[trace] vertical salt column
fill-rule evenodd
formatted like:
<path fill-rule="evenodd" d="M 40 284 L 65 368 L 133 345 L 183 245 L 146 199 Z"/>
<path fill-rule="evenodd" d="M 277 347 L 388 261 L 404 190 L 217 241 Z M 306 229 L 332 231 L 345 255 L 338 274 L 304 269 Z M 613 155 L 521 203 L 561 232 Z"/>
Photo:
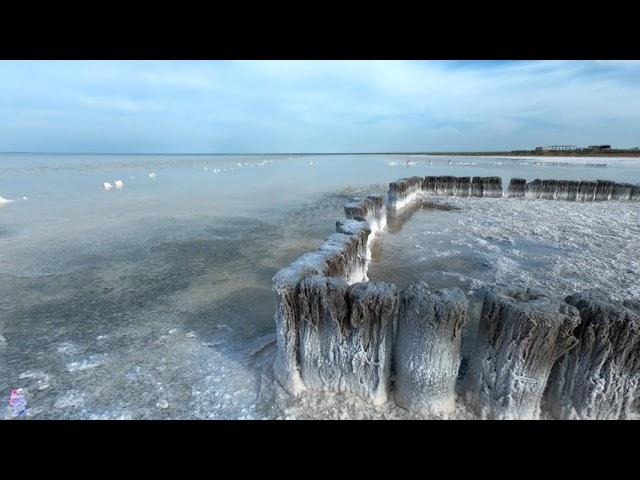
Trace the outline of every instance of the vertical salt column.
<path fill-rule="evenodd" d="M 300 375 L 299 366 L 298 345 L 299 311 L 298 305 L 299 283 L 305 275 L 318 275 L 323 273 L 324 267 L 324 255 L 316 252 L 304 255 L 289 266 L 277 272 L 273 279 L 273 287 L 276 297 L 276 305 L 275 314 L 277 349 L 274 365 L 274 373 L 276 378 L 289 393 L 296 395 L 305 389 Z"/>
<path fill-rule="evenodd" d="M 471 196 L 476 197 L 482 197 L 483 195 L 483 186 L 482 177 L 473 177 L 471 183 Z"/>
<path fill-rule="evenodd" d="M 542 181 L 542 191 L 540 197 L 542 199 L 552 200 L 556 199 L 556 196 L 559 184 L 558 180 L 547 179 Z"/>
<path fill-rule="evenodd" d="M 589 202 L 594 201 L 597 182 L 591 181 L 581 181 L 579 185 L 578 192 L 576 200 L 583 202 Z"/>
<path fill-rule="evenodd" d="M 520 198 L 524 198 L 525 194 L 526 184 L 526 179 L 518 178 L 512 178 L 510 181 L 507 192 L 507 196 L 510 197 Z"/>
<path fill-rule="evenodd" d="M 459 288 L 437 290 L 431 289 L 427 283 L 423 282 L 410 286 L 401 293 L 399 313 L 394 348 L 395 390 L 394 396 L 397 403 L 411 411 L 425 415 L 448 415 L 455 409 L 455 399 L 454 388 L 461 360 L 461 332 L 468 320 L 467 312 L 468 304 L 466 297 Z"/>
<path fill-rule="evenodd" d="M 558 419 L 628 419 L 634 401 L 637 397 L 640 378 L 640 311 L 636 310 L 633 300 L 628 300 L 623 304 L 612 301 L 604 291 L 589 290 L 566 297 L 566 301 L 580 310 L 581 323 L 576 332 L 579 342 L 577 346 L 562 357 L 554 366 L 545 395 L 545 401 L 552 415 Z"/>
<path fill-rule="evenodd" d="M 300 282 L 299 308 L 300 312 L 300 360 L 302 380 L 307 389 L 355 394 L 379 405 L 388 399 L 391 362 L 392 328 L 397 306 L 397 293 L 394 285 L 381 283 L 359 283 L 349 286 L 343 280 L 313 275 Z"/>
<path fill-rule="evenodd" d="M 404 207 L 413 201 L 422 191 L 422 187 L 424 179 L 422 177 L 414 176 L 412 177 L 400 179 L 389 184 L 388 197 L 390 209 L 399 209 Z"/>
<path fill-rule="evenodd" d="M 575 201 L 578 193 L 579 181 L 575 181 L 559 180 L 556 198 L 559 200 L 571 201 Z"/>
<path fill-rule="evenodd" d="M 349 202 L 344 205 L 345 217 L 348 219 L 364 220 L 365 221 L 367 220 L 369 207 L 368 202 L 362 199 L 358 198 L 352 198 Z"/>
<path fill-rule="evenodd" d="M 550 371 L 555 361 L 577 343 L 571 331 L 579 324 L 579 317 L 576 309 L 561 301 L 550 298 L 530 289 L 525 291 L 513 291 L 498 288 L 487 293 L 483 305 L 475 350 L 469 362 L 469 368 L 464 380 L 464 398 L 481 418 L 498 419 L 537 419 L 540 413 L 540 403 Z"/>
<path fill-rule="evenodd" d="M 325 256 L 325 265 L 324 274 L 328 276 L 342 278 L 346 280 L 348 284 L 368 280 L 367 275 L 368 264 L 367 245 L 362 243 L 360 236 L 341 233 L 334 233 L 324 241 L 320 248 L 319 252 Z"/>
<path fill-rule="evenodd" d="M 615 184 L 615 183 L 611 181 L 601 180 L 597 180 L 594 198 L 595 201 L 608 201 L 611 197 Z"/>
<path fill-rule="evenodd" d="M 460 177 L 456 179 L 456 184 L 455 195 L 462 197 L 469 197 L 471 193 L 471 177 Z"/>
<path fill-rule="evenodd" d="M 611 197 L 612 200 L 628 200 L 631 198 L 631 194 L 633 190 L 634 186 L 633 184 L 625 183 L 616 183 L 613 189 Z"/>
<path fill-rule="evenodd" d="M 450 196 L 454 195 L 456 181 L 456 177 L 452 176 L 440 176 L 437 181 L 436 188 L 436 194 L 444 196 Z"/>
<path fill-rule="evenodd" d="M 406 181 L 402 179 L 392 182 L 390 182 L 388 192 L 388 204 L 389 208 L 393 209 L 397 209 L 401 208 L 405 205 L 407 196 L 407 192 L 408 186 Z"/>
<path fill-rule="evenodd" d="M 436 186 L 438 177 L 436 176 L 425 176 L 423 181 L 422 188 L 422 189 L 425 193 L 434 194 L 436 193 Z"/>
<path fill-rule="evenodd" d="M 373 231 L 376 232 L 383 231 L 387 223 L 386 214 L 386 208 L 383 194 L 371 194 L 366 197 L 369 203 L 369 216 L 367 219 Z"/>
<path fill-rule="evenodd" d="M 534 180 L 526 184 L 525 194 L 525 198 L 530 199 L 539 199 L 542 194 L 542 186 L 543 182 L 539 178 Z"/>
<path fill-rule="evenodd" d="M 483 177 L 482 182 L 482 186 L 483 190 L 482 195 L 484 197 L 503 197 L 502 182 L 501 177 Z"/>
<path fill-rule="evenodd" d="M 386 216 L 386 210 L 384 202 L 384 195 L 375 195 L 373 194 L 364 199 L 356 198 L 351 199 L 344 207 L 345 215 L 347 219 L 363 220 L 368 222 L 373 234 L 377 233 L 385 228 L 387 223 Z"/>
<path fill-rule="evenodd" d="M 343 234 L 357 236 L 360 240 L 360 254 L 364 256 L 367 260 L 371 260 L 371 253 L 369 248 L 370 240 L 372 232 L 369 223 L 363 220 L 348 219 L 344 221 L 336 221 L 336 231 Z"/>

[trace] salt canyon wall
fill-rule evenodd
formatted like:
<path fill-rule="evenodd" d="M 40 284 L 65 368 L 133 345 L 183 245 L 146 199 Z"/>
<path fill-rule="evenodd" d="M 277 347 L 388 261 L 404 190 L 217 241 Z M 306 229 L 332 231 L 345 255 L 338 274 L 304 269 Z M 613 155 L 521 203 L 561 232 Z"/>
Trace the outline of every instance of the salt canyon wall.
<path fill-rule="evenodd" d="M 457 401 L 462 401 L 482 419 L 538 419 L 543 406 L 555 418 L 628 418 L 634 402 L 638 399 L 640 379 L 640 299 L 628 299 L 619 304 L 601 292 L 585 291 L 562 299 L 534 290 L 517 290 L 495 286 L 487 288 L 473 350 L 463 382 L 457 380 L 461 359 L 462 332 L 468 322 L 468 300 L 460 289 L 433 289 L 422 281 L 399 292 L 394 284 L 368 281 L 367 274 L 372 241 L 385 230 L 388 218 L 412 208 L 426 195 L 451 195 L 469 197 L 503 197 L 500 177 L 441 177 L 409 177 L 390 183 L 386 204 L 383 194 L 350 199 L 344 208 L 346 220 L 336 221 L 336 229 L 315 252 L 306 253 L 273 277 L 276 307 L 277 352 L 273 367 L 277 381 L 294 397 L 305 390 L 318 390 L 356 395 L 377 405 L 392 401 L 409 411 L 424 415 L 448 415 L 454 411 Z M 636 187 L 610 182 L 578 182 L 511 179 L 506 197 L 574 200 L 578 201 L 633 200 Z"/>
<path fill-rule="evenodd" d="M 507 192 L 508 197 L 586 202 L 616 200 L 640 200 L 640 185 L 636 185 L 602 180 L 592 181 L 546 180 L 534 180 L 527 183 L 525 179 L 513 178 L 510 182 Z"/>

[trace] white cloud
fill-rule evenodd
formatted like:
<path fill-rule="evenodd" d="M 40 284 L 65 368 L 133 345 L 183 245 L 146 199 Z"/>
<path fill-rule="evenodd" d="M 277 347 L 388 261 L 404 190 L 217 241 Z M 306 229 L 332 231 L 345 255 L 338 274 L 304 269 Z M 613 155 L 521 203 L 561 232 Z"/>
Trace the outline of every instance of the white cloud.
<path fill-rule="evenodd" d="M 93 150 L 159 151 L 160 147 L 186 151 L 214 151 L 220 146 L 236 151 L 434 150 L 453 149 L 514 148 L 555 141 L 577 144 L 590 143 L 595 134 L 607 143 L 636 146 L 635 132 L 640 131 L 640 62 L 605 61 L 583 62 L 565 61 L 486 63 L 371 61 L 93 62 L 0 62 L 0 150 L 48 149 L 46 138 L 57 138 L 56 145 L 68 145 L 67 150 L 75 150 L 79 137 L 97 139 Z M 109 127 L 108 135 L 98 135 Z"/>

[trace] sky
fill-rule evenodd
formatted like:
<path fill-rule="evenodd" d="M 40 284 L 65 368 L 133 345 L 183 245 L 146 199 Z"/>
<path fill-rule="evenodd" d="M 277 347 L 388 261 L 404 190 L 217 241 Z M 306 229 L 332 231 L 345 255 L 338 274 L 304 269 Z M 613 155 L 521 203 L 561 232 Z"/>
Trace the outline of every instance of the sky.
<path fill-rule="evenodd" d="M 541 145 L 576 145 L 609 144 L 619 148 L 640 147 L 640 61 L 0 61 L 0 152 L 189 153 L 235 153 L 473 151 L 528 149 Z"/>

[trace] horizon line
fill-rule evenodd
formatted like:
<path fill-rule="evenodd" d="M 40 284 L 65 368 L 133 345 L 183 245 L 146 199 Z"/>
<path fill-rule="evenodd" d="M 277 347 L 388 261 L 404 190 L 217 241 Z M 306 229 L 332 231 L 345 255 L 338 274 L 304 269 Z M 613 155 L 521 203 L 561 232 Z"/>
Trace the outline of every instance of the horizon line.
<path fill-rule="evenodd" d="M 169 153 L 165 152 L 77 152 L 71 151 L 67 152 L 63 151 L 0 151 L 0 155 L 11 154 L 36 154 L 59 155 L 167 155 L 220 156 L 235 156 L 244 155 L 261 156 L 270 155 L 274 156 L 281 155 L 429 155 L 452 154 L 483 154 L 535 152 L 535 149 L 520 149 L 516 150 L 481 150 L 421 151 L 355 152 L 268 152 L 254 153 L 232 152 L 173 152 Z M 637 151 L 639 147 L 629 147 L 627 148 L 612 148 L 613 151 Z M 545 152 L 548 153 L 560 153 L 558 152 Z M 574 153 L 568 151 L 565 153 Z M 575 153 L 581 152 L 576 150 Z"/>

